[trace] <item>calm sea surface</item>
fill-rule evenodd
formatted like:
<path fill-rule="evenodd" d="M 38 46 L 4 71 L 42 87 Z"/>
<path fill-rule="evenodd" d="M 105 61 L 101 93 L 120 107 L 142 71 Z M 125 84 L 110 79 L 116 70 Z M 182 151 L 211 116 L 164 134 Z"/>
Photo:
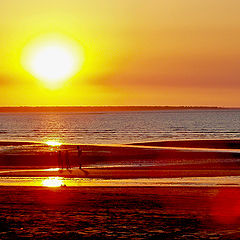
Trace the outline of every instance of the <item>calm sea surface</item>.
<path fill-rule="evenodd" d="M 57 140 L 66 143 L 80 143 L 84 144 L 99 143 L 105 144 L 108 143 L 124 143 L 165 140 L 184 139 L 240 139 L 240 110 L 180 110 L 172 111 L 152 111 L 118 112 L 72 113 L 0 113 L 0 140 L 23 141 L 38 141 Z"/>

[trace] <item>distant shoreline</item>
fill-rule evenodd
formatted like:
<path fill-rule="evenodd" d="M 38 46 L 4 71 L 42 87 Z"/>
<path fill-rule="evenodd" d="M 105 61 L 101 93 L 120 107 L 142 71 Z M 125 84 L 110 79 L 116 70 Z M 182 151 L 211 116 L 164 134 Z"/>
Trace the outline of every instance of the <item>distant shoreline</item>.
<path fill-rule="evenodd" d="M 20 112 L 18 113 L 25 112 L 106 112 L 133 111 L 146 111 L 167 110 L 240 110 L 240 108 L 224 107 L 220 107 L 212 106 L 214 107 L 198 106 L 21 106 L 15 107 L 17 106 L 13 107 L 0 107 L 0 112 Z"/>

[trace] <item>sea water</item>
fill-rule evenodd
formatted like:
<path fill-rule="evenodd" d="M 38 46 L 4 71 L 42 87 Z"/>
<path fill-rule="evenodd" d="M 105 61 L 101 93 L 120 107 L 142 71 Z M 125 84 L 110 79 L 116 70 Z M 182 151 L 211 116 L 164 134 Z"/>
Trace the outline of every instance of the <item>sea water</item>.
<path fill-rule="evenodd" d="M 56 140 L 65 143 L 94 144 L 105 144 L 112 143 L 116 144 L 127 143 L 153 141 L 183 139 L 240 139 L 240 110 L 170 110 L 166 111 L 160 110 L 158 111 L 134 111 L 130 112 L 126 111 L 118 112 L 93 112 L 89 113 L 73 112 L 67 112 L 51 113 L 47 112 L 33 113 L 0 113 L 0 140 L 13 141 L 33 141 L 44 142 L 50 140 Z"/>

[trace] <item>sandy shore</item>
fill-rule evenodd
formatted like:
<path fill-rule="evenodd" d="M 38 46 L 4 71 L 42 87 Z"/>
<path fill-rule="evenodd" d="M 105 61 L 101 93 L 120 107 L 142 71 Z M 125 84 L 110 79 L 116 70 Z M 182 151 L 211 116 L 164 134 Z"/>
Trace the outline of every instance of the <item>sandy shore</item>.
<path fill-rule="evenodd" d="M 224 182 L 224 187 L 197 187 L 165 187 L 151 186 L 131 187 L 127 186 L 69 187 L 50 188 L 46 187 L 12 186 L 0 186 L 0 201 L 1 205 L 0 218 L 0 239 L 75 239 L 213 239 L 239 239 L 240 209 L 240 190 L 239 186 L 231 187 Z M 44 169 L 50 167 L 56 167 L 58 162 L 57 151 L 69 151 L 69 157 L 72 162 L 78 160 L 76 145 L 65 145 L 54 147 L 37 143 L 7 143 L 0 144 L 0 177 L 8 182 L 7 177 L 72 177 L 83 178 L 112 179 L 124 179 L 175 177 L 220 176 L 240 176 L 239 148 L 222 148 L 215 141 L 216 147 L 199 148 L 193 143 L 192 147 L 186 146 L 168 146 L 145 146 L 141 142 L 140 146 L 113 145 L 80 145 L 83 152 L 81 159 L 83 165 L 82 169 L 75 168 L 70 170 Z M 213 142 L 209 145 L 213 146 Z"/>
<path fill-rule="evenodd" d="M 58 189 L 52 189 L 40 187 L 0 187 L 0 200 L 1 204 L 0 219 L 0 239 L 70 239 L 76 240 L 79 239 L 239 239 L 240 235 L 239 230 L 239 221 L 240 213 L 239 208 L 240 192 L 240 188 L 191 188 L 147 187 L 143 188 L 135 187 L 113 188 L 105 187 L 89 187 Z"/>
<path fill-rule="evenodd" d="M 83 178 L 90 178 L 113 179 L 121 179 L 154 178 L 164 178 L 187 177 L 201 177 L 232 176 L 240 176 L 240 170 L 200 170 L 202 169 L 196 170 L 172 170 L 167 169 L 167 170 L 147 168 L 116 168 L 118 169 L 112 168 L 84 168 L 80 170 L 76 169 L 68 170 L 37 170 L 33 169 L 21 170 L 7 170 L 7 169 L 0 171 L 0 177 L 52 177 Z"/>
<path fill-rule="evenodd" d="M 198 140 L 188 141 L 184 141 L 175 141 L 152 143 L 138 143 L 141 145 L 79 145 L 82 151 L 82 155 L 78 159 L 77 145 L 48 146 L 48 145 L 39 143 L 17 142 L 0 142 L 0 166 L 2 169 L 0 176 L 49 176 L 101 178 L 148 178 L 198 176 L 233 176 L 240 175 L 240 151 L 237 147 L 240 142 L 239 140 Z M 63 167 L 66 168 L 66 164 L 65 155 L 67 150 L 71 167 L 76 167 L 80 161 L 83 166 L 81 170 L 77 169 L 68 170 L 64 169 L 60 171 L 53 170 L 47 171 L 43 170 L 31 171 L 25 169 L 59 167 L 58 151 L 62 152 L 62 157 Z M 4 171 L 4 169 L 12 169 L 17 169 L 21 168 L 25 171 Z"/>
<path fill-rule="evenodd" d="M 168 141 L 150 142 L 146 142 L 132 143 L 132 145 L 154 146 L 167 147 L 176 147 L 195 148 L 199 148 L 218 149 L 240 149 L 240 140 L 238 139 L 233 140 L 221 139 L 217 140 L 209 139 L 198 139 L 194 140 L 178 140 Z"/>

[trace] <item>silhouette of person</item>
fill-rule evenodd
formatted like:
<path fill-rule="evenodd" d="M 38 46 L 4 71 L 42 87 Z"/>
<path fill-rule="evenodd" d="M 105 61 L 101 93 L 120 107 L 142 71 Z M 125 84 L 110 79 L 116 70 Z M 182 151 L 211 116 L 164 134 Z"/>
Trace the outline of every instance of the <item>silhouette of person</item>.
<path fill-rule="evenodd" d="M 61 151 L 58 151 L 58 167 L 63 169 L 64 165 L 63 167 L 63 161 Z"/>
<path fill-rule="evenodd" d="M 83 168 L 82 167 L 82 163 L 81 160 L 82 151 L 79 146 L 77 146 L 78 154 L 79 165 L 79 169 Z"/>
<path fill-rule="evenodd" d="M 67 149 L 65 154 L 66 160 L 66 168 L 69 169 L 70 168 L 69 155 L 68 151 Z"/>

